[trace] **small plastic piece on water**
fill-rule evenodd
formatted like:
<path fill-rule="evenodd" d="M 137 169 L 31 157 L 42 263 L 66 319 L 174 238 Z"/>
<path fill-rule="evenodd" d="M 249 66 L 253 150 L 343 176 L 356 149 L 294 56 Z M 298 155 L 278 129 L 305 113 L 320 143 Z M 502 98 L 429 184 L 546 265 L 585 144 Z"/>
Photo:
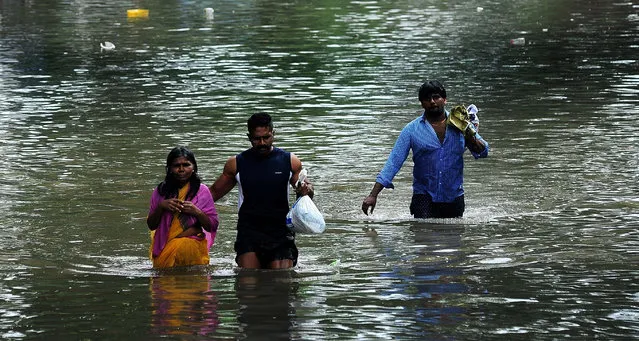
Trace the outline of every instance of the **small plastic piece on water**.
<path fill-rule="evenodd" d="M 510 40 L 510 45 L 515 46 L 522 46 L 526 44 L 526 42 L 525 38 L 521 37 L 517 38 L 515 38 Z"/>
<path fill-rule="evenodd" d="M 108 51 L 114 50 L 115 49 L 115 45 L 112 42 L 106 41 L 104 43 L 100 43 L 101 50 Z"/>
<path fill-rule="evenodd" d="M 127 10 L 127 17 L 130 18 L 148 18 L 149 14 L 149 10 L 147 9 L 131 9 Z"/>
<path fill-rule="evenodd" d="M 340 259 L 338 259 L 334 260 L 334 261 L 330 263 L 330 266 L 334 267 L 338 267 L 339 266 L 341 262 Z"/>
<path fill-rule="evenodd" d="M 214 19 L 214 9 L 209 7 L 207 8 L 205 8 L 205 11 L 206 17 L 209 21 L 210 20 Z"/>
<path fill-rule="evenodd" d="M 476 10 L 479 14 L 481 12 L 485 9 L 482 7 L 477 7 Z"/>

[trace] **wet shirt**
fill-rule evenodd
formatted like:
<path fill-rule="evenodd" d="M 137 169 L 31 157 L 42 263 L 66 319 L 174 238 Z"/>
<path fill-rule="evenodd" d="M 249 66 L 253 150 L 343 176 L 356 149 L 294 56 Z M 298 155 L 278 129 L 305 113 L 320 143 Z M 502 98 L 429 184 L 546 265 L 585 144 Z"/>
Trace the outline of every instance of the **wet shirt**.
<path fill-rule="evenodd" d="M 245 151 L 237 155 L 237 177 L 240 191 L 238 221 L 238 230 L 251 230 L 264 233 L 273 236 L 282 236 L 287 235 L 286 218 L 289 208 L 288 198 L 289 194 L 289 183 L 292 172 L 290 153 L 275 147 L 268 155 L 262 155 L 251 149 Z"/>
<path fill-rule="evenodd" d="M 463 154 L 467 148 L 463 134 L 455 127 L 447 126 L 444 141 L 440 142 L 432 126 L 426 121 L 422 115 L 409 123 L 403 128 L 393 148 L 385 165 L 375 180 L 387 188 L 394 188 L 392 181 L 412 149 L 414 166 L 413 173 L 413 193 L 418 194 L 430 194 L 434 202 L 440 202 L 447 203 L 464 194 L 463 185 Z M 487 157 L 489 149 L 488 143 L 477 134 L 477 138 L 484 142 L 486 148 L 480 153 L 471 152 L 475 159 Z"/>

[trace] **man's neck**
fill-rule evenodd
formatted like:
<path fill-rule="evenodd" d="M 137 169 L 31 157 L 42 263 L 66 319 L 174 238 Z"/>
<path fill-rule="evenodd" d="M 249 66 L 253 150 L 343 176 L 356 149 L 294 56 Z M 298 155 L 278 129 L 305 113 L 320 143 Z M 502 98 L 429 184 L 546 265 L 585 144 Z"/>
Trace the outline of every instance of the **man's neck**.
<path fill-rule="evenodd" d="M 273 151 L 274 150 L 274 146 L 272 146 L 267 150 L 269 151 L 263 151 L 256 148 L 252 148 L 252 152 L 256 155 L 260 157 L 264 157 L 265 158 L 269 156 Z"/>

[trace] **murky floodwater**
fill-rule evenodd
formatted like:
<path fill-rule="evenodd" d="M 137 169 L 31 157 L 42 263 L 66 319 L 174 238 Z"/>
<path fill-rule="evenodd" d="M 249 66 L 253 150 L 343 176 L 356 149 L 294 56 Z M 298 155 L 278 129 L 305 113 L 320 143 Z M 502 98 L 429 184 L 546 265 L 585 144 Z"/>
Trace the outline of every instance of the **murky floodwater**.
<path fill-rule="evenodd" d="M 0 3 L 0 201 L 2 209 L 0 244 L 0 334 L 3 339 L 168 339 L 408 340 L 619 339 L 639 339 L 639 179 L 637 118 L 639 114 L 639 6 L 628 2 L 548 1 L 179 1 L 110 2 L 66 1 L 6 1 Z M 255 111 L 268 111 L 276 117 L 277 145 L 300 155 L 315 184 L 317 204 L 325 214 L 328 229 L 323 235 L 298 236 L 299 265 L 294 271 L 236 272 L 232 245 L 236 220 L 236 190 L 218 203 L 222 223 L 209 267 L 156 273 L 147 257 L 149 238 L 144 220 L 151 191 L 163 177 L 163 163 L 170 148 L 181 143 L 194 149 L 205 184 L 214 181 L 228 157 L 247 148 L 245 120 Z M 475 103 L 480 109 L 481 133 L 493 146 L 489 159 L 466 159 L 465 181 L 467 209 L 464 219 L 419 221 L 410 218 L 411 162 L 395 178 L 396 189 L 382 192 L 374 216 L 364 216 L 359 209 L 401 128 L 418 114 L 417 87 L 427 78 L 441 79 L 449 89 L 448 104 Z M 149 19 L 126 19 L 127 8 L 150 8 Z M 114 51 L 100 50 L 103 41 L 114 42 Z M 204 7 L 214 7 L 214 18 L 206 19 Z M 509 40 L 524 37 L 525 45 L 512 46 Z"/>

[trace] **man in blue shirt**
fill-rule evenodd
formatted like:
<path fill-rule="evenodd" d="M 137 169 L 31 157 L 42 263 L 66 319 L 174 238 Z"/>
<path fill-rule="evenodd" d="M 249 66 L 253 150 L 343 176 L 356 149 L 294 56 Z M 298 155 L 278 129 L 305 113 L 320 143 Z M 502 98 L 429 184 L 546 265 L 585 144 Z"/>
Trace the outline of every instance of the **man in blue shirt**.
<path fill-rule="evenodd" d="M 370 195 L 363 200 L 362 209 L 365 214 L 372 213 L 377 203 L 377 197 L 383 188 L 395 188 L 391 181 L 398 172 L 412 149 L 414 166 L 413 173 L 413 195 L 410 207 L 411 214 L 416 218 L 447 218 L 462 217 L 465 209 L 463 183 L 463 154 L 467 148 L 476 159 L 487 157 L 490 145 L 473 129 L 467 129 L 463 132 L 454 126 L 446 123 L 449 114 L 444 108 L 446 101 L 446 90 L 438 80 L 426 81 L 420 88 L 418 97 L 424 111 L 422 115 L 406 125 L 402 130 L 394 146 L 384 167 L 378 175 Z"/>

